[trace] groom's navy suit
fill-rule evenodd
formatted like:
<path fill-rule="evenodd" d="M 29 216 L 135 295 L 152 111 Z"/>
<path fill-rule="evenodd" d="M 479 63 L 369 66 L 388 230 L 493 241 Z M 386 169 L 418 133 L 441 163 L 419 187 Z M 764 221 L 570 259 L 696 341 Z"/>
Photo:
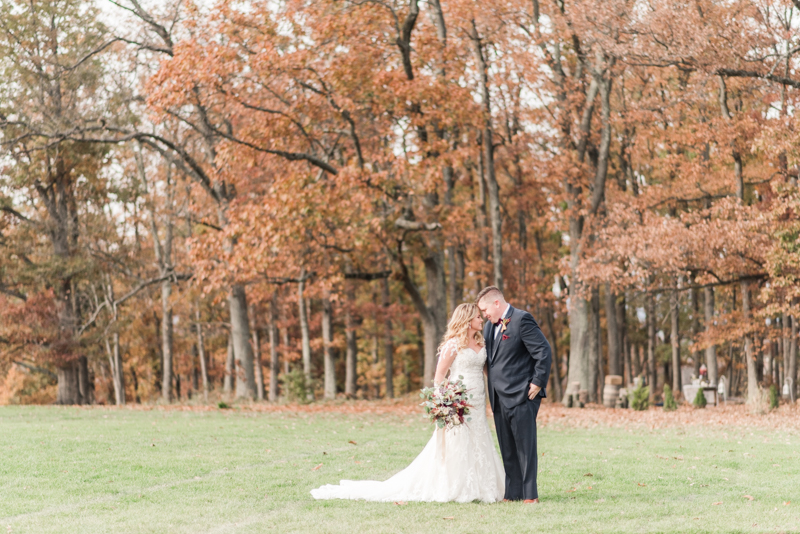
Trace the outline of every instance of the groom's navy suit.
<path fill-rule="evenodd" d="M 509 320 L 505 331 L 495 334 L 495 325 L 487 322 L 483 331 L 487 353 L 489 398 L 493 412 L 502 457 L 506 473 L 505 500 L 538 499 L 537 482 L 538 459 L 537 454 L 536 419 L 542 398 L 546 397 L 546 387 L 549 377 L 552 359 L 550 346 L 536 322 L 528 312 L 510 306 L 505 316 Z M 530 384 L 534 384 L 542 388 L 534 400 L 528 399 Z"/>

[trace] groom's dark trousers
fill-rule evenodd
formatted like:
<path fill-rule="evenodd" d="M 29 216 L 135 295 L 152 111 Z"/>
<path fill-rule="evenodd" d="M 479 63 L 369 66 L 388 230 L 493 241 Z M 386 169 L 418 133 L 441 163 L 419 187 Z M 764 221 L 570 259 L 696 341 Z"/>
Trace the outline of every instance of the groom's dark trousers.
<path fill-rule="evenodd" d="M 485 324 L 484 333 L 488 356 L 488 378 L 489 394 L 501 453 L 506 473 L 505 498 L 509 500 L 538 499 L 537 480 L 538 465 L 536 419 L 542 398 L 546 397 L 546 390 L 552 361 L 551 348 L 533 317 L 528 312 L 510 307 L 505 328 L 496 333 L 491 323 Z M 536 397 L 532 401 L 528 396 L 531 383 L 541 388 Z"/>
<path fill-rule="evenodd" d="M 506 473 L 504 498 L 509 500 L 538 499 L 537 478 L 538 464 L 536 420 L 541 402 L 541 397 L 537 396 L 533 401 L 528 399 L 520 404 L 507 409 L 499 399 L 495 399 L 494 419 L 501 453 Z"/>

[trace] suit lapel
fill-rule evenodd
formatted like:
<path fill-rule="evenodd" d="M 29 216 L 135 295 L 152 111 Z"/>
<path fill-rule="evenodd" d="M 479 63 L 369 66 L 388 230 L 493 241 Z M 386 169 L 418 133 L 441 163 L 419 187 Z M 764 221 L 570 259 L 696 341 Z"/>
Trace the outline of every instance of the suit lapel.
<path fill-rule="evenodd" d="M 495 337 L 494 332 L 494 328 L 491 329 L 492 345 L 492 354 L 491 358 L 493 363 L 496 354 L 498 349 L 501 344 L 503 334 L 501 330 Z M 514 308 L 509 305 L 509 312 L 506 318 L 510 320 L 512 317 L 514 312 Z"/>

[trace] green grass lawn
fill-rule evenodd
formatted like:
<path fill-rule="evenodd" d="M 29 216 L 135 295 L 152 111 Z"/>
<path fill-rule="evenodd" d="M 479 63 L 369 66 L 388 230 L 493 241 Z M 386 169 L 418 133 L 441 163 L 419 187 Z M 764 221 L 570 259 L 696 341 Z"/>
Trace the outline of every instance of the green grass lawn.
<path fill-rule="evenodd" d="M 677 426 L 655 429 L 641 424 L 618 428 L 601 424 L 592 428 L 577 428 L 567 416 L 539 429 L 541 505 L 409 503 L 402 505 L 341 501 L 313 501 L 308 490 L 341 479 L 385 479 L 407 465 L 427 442 L 433 429 L 417 415 L 320 412 L 257 412 L 247 409 L 200 411 L 41 407 L 0 407 L 0 534 L 67 532 L 71 533 L 322 532 L 680 532 L 799 532 L 800 524 L 800 435 L 791 427 L 774 430 L 735 426 Z"/>

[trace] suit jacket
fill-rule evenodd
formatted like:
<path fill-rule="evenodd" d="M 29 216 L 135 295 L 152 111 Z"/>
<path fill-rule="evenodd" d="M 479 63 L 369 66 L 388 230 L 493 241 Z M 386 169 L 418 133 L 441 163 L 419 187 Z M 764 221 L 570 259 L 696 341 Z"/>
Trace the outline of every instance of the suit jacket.
<path fill-rule="evenodd" d="M 500 332 L 495 339 L 494 332 L 494 324 L 487 322 L 483 331 L 487 353 L 489 395 L 491 406 L 494 411 L 495 394 L 506 409 L 524 403 L 528 398 L 529 384 L 535 384 L 541 388 L 539 396 L 546 397 L 546 388 L 549 378 L 552 358 L 550 346 L 538 325 L 530 313 L 510 307 L 507 317 L 509 321 L 505 332 Z"/>

